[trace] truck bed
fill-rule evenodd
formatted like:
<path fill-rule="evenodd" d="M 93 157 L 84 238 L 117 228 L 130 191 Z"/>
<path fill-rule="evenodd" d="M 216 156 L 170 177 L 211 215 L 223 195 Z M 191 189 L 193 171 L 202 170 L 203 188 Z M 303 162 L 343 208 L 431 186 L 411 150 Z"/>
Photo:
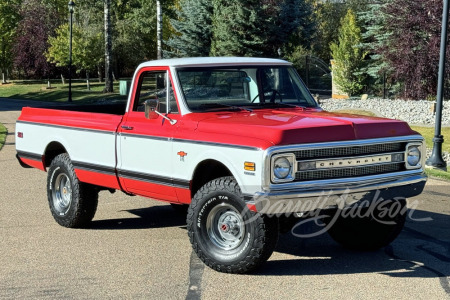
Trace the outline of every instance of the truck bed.
<path fill-rule="evenodd" d="M 44 108 L 55 110 L 62 110 L 71 111 L 84 112 L 101 113 L 119 115 L 123 115 L 125 114 L 127 102 L 123 101 L 121 102 L 110 103 L 100 104 L 92 104 L 78 105 L 74 104 L 60 105 L 47 106 Z"/>

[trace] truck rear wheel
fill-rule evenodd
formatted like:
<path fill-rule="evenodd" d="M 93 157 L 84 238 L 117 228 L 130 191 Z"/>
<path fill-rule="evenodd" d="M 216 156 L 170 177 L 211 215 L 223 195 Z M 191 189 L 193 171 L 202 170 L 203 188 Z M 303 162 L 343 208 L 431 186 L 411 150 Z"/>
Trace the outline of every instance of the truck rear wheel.
<path fill-rule="evenodd" d="M 55 157 L 52 162 L 48 171 L 47 186 L 47 192 L 50 210 L 56 222 L 62 226 L 70 228 L 76 228 L 85 227 L 93 218 L 97 209 L 98 199 L 98 192 L 93 186 L 79 182 L 68 154 L 64 153 Z"/>
<path fill-rule="evenodd" d="M 254 270 L 270 257 L 276 245 L 278 238 L 278 219 L 256 214 L 247 209 L 246 205 L 242 198 L 240 189 L 233 177 L 222 177 L 207 183 L 196 193 L 188 210 L 187 223 L 188 232 L 193 249 L 201 260 L 211 268 L 221 272 L 234 273 L 244 273 Z"/>
<path fill-rule="evenodd" d="M 327 221 L 331 226 L 328 232 L 331 237 L 346 248 L 363 251 L 372 251 L 388 245 L 399 235 L 404 226 L 406 218 L 406 200 L 401 200 L 397 201 L 386 200 L 386 203 L 363 209 L 352 209 L 351 207 L 337 212 L 339 215 L 333 223 L 328 222 L 333 222 L 331 216 Z"/>

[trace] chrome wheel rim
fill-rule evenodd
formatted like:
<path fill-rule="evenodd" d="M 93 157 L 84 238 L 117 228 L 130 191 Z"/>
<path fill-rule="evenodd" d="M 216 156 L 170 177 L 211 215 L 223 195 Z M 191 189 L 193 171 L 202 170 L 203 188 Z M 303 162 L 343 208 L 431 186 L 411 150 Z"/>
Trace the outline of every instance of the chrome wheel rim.
<path fill-rule="evenodd" d="M 52 191 L 53 206 L 59 215 L 65 215 L 69 210 L 72 199 L 72 194 L 71 183 L 69 178 L 66 174 L 60 173 L 57 177 L 55 181 L 54 187 Z"/>
<path fill-rule="evenodd" d="M 209 239 L 218 247 L 223 250 L 234 250 L 240 246 L 245 236 L 245 228 L 243 219 L 240 213 L 232 206 L 228 204 L 222 204 L 214 207 L 207 216 L 206 227 Z"/>

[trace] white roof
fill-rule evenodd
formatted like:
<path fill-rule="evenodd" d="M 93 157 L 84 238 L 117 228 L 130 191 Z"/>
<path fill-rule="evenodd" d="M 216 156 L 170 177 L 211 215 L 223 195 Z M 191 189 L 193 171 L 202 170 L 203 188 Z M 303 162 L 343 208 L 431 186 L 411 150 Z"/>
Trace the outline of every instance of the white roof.
<path fill-rule="evenodd" d="M 140 64 L 139 68 L 144 67 L 152 67 L 161 66 L 178 67 L 201 66 L 228 65 L 232 66 L 233 65 L 290 65 L 292 64 L 284 60 L 278 59 L 265 58 L 243 57 L 193 57 L 189 58 L 179 58 L 156 60 L 145 62 Z"/>

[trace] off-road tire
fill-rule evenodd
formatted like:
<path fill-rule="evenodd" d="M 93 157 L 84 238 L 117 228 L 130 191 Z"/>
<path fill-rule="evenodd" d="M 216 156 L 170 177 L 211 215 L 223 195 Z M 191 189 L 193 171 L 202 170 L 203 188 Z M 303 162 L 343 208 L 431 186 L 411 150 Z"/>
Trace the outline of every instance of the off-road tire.
<path fill-rule="evenodd" d="M 269 258 L 274 250 L 278 239 L 278 218 L 260 215 L 249 210 L 243 200 L 239 186 L 233 177 L 222 177 L 206 183 L 195 195 L 188 209 L 187 222 L 188 233 L 193 249 L 197 255 L 206 265 L 215 270 L 228 273 L 245 273 L 255 270 Z"/>
<path fill-rule="evenodd" d="M 56 222 L 62 226 L 70 228 L 77 228 L 86 227 L 93 218 L 97 209 L 98 201 L 98 190 L 93 186 L 85 183 L 79 182 L 68 154 L 64 153 L 55 157 L 51 163 L 48 171 L 47 184 L 47 192 L 50 210 Z"/>
<path fill-rule="evenodd" d="M 353 216 L 342 217 L 342 214 L 346 215 L 345 211 L 338 211 L 339 216 L 331 226 L 328 231 L 329 235 L 337 242 L 347 248 L 362 251 L 373 251 L 386 246 L 392 242 L 400 233 L 404 226 L 406 218 L 406 200 L 385 200 L 391 202 L 383 204 L 383 209 L 372 208 L 360 210 L 360 216 Z M 392 208 L 392 214 L 385 213 Z M 326 219 L 326 222 L 330 222 L 331 218 Z"/>

